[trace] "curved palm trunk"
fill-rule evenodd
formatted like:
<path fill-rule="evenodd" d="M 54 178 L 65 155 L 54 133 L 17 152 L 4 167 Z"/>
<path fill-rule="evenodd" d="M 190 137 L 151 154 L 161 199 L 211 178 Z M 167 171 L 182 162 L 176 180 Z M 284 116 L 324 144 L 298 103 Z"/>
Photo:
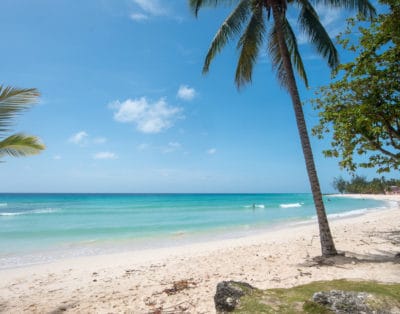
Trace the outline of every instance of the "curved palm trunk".
<path fill-rule="evenodd" d="M 273 0 L 272 8 L 274 20 L 276 24 L 276 28 L 280 50 L 284 68 L 287 76 L 288 87 L 295 113 L 298 130 L 300 136 L 302 148 L 312 192 L 318 219 L 322 256 L 332 256 L 337 254 L 329 226 L 325 210 L 318 178 L 314 162 L 313 155 L 307 130 L 303 111 L 291 61 L 286 43 L 284 37 L 282 23 L 281 24 L 282 17 L 285 13 L 279 4 L 279 0 Z"/>

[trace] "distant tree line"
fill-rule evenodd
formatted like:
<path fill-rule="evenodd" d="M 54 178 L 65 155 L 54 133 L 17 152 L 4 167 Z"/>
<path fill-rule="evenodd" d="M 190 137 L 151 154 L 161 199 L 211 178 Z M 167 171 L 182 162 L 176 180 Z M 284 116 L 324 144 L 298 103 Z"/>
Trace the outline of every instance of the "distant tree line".
<path fill-rule="evenodd" d="M 400 187 L 400 179 L 385 179 L 385 177 L 375 178 L 369 181 L 363 176 L 354 176 L 351 180 L 347 181 L 342 178 L 343 177 L 334 178 L 333 185 L 334 188 L 341 193 L 371 194 L 382 194 L 387 192 L 391 192 L 394 187 Z"/>

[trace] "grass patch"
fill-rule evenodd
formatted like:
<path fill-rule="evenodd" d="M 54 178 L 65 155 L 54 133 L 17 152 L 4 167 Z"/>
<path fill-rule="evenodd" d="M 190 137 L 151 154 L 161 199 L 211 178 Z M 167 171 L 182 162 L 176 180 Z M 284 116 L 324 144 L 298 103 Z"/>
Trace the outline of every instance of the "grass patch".
<path fill-rule="evenodd" d="M 377 309 L 385 308 L 386 309 L 396 308 L 400 309 L 400 284 L 385 284 L 368 281 L 358 281 L 335 280 L 331 281 L 323 281 L 315 282 L 287 289 L 279 289 L 257 290 L 253 291 L 252 293 L 241 298 L 239 307 L 233 313 L 294 313 L 316 313 L 320 314 L 333 313 L 320 305 L 311 301 L 312 297 L 315 292 L 322 291 L 337 290 L 361 292 L 366 292 L 374 296 L 369 305 Z"/>

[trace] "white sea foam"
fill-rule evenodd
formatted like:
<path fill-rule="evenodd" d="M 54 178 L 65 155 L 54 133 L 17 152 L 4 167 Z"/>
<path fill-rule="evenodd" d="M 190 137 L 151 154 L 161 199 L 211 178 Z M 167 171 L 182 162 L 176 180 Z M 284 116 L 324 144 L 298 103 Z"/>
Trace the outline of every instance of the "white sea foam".
<path fill-rule="evenodd" d="M 4 212 L 6 213 L 0 213 L 0 216 L 14 216 L 21 215 L 24 213 L 18 212 L 13 212 L 15 213 L 8 212 Z"/>
<path fill-rule="evenodd" d="M 58 211 L 58 209 L 50 208 L 45 208 L 43 209 L 39 209 L 27 211 L 17 212 L 8 212 L 0 213 L 0 216 L 15 216 L 24 215 L 41 214 L 45 214 L 54 213 Z"/>
<path fill-rule="evenodd" d="M 330 214 L 329 213 L 328 218 L 339 218 L 353 216 L 361 215 L 365 213 L 370 209 L 365 208 L 363 209 L 359 209 L 346 212 L 340 213 Z"/>
<path fill-rule="evenodd" d="M 388 201 L 387 203 L 389 207 L 390 208 L 394 208 L 398 207 L 400 203 L 396 201 Z"/>
<path fill-rule="evenodd" d="M 362 215 L 369 211 L 372 211 L 372 209 L 364 208 L 363 209 L 359 209 L 346 212 L 329 214 L 326 216 L 331 219 L 339 218 L 350 217 L 355 216 Z M 311 217 L 313 218 L 311 219 L 316 220 L 317 218 L 317 216 L 315 215 Z"/>
<path fill-rule="evenodd" d="M 280 204 L 280 208 L 295 208 L 302 207 L 302 204 L 298 203 L 290 203 L 288 204 Z"/>
<path fill-rule="evenodd" d="M 9 205 L 6 203 L 0 203 L 0 207 L 6 207 Z"/>

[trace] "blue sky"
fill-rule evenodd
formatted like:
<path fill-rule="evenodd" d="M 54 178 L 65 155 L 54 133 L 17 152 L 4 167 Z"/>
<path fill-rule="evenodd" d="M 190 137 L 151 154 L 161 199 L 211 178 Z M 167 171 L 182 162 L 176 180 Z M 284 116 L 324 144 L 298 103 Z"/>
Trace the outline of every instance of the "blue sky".
<path fill-rule="evenodd" d="M 3 84 L 26 88 L 37 87 L 42 95 L 40 103 L 19 118 L 14 129 L 39 136 L 48 147 L 41 155 L 25 158 L 6 158 L 0 166 L 3 179 L 0 185 L 0 192 L 309 192 L 308 181 L 289 95 L 277 83 L 267 55 L 261 55 L 253 76 L 253 83 L 238 91 L 233 80 L 237 55 L 234 41 L 215 59 L 207 76 L 201 74 L 202 63 L 211 40 L 230 8 L 206 9 L 195 19 L 184 0 L 93 0 L 89 1 L 51 0 L 3 0 L 0 15 L 0 29 L 3 47 L 0 51 Z M 299 42 L 308 74 L 311 90 L 306 90 L 300 81 L 299 86 L 303 101 L 313 97 L 312 89 L 329 81 L 330 73 L 326 64 L 307 43 L 307 39 L 300 33 Z M 322 150 L 328 147 L 328 142 L 311 138 L 323 192 L 332 192 L 331 181 L 341 173 L 336 160 L 323 158 Z M 343 10 L 329 10 L 319 7 L 321 18 L 332 37 L 344 28 L 344 19 L 353 13 Z M 306 103 L 304 110 L 309 127 L 317 123 L 317 114 Z M 362 170 L 362 174 L 373 174 Z"/>

